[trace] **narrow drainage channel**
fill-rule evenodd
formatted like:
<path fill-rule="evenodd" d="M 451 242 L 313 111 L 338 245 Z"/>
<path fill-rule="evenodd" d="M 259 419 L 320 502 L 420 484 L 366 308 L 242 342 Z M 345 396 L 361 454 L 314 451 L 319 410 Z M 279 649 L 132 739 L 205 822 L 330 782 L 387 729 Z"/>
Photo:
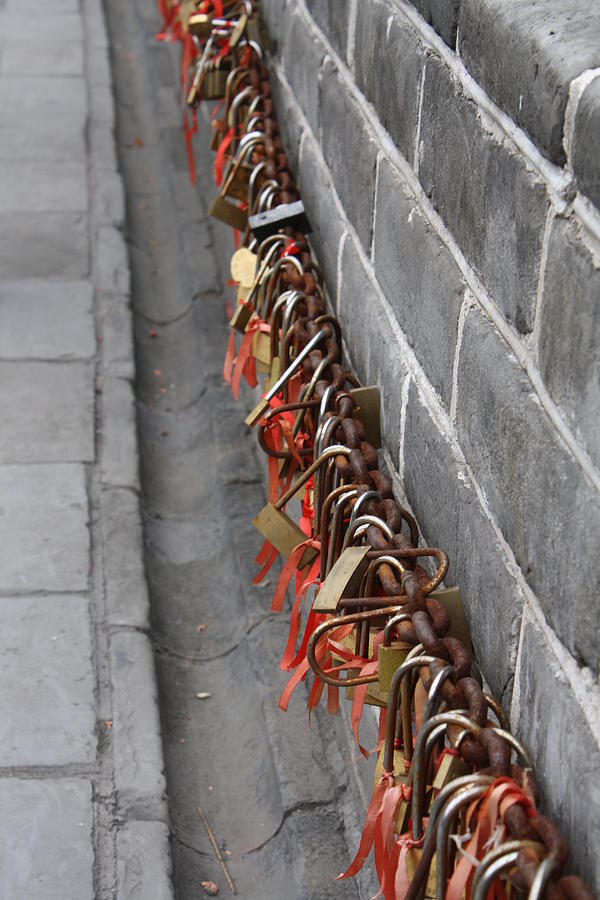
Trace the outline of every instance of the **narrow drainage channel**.
<path fill-rule="evenodd" d="M 207 134 L 198 136 L 199 190 L 190 190 L 176 89 L 178 61 L 175 49 L 154 41 L 160 24 L 153 0 L 106 0 L 116 97 L 119 164 L 126 184 L 127 228 L 135 319 L 138 415 L 146 554 L 169 799 L 176 900 L 199 900 L 202 880 L 216 881 L 223 897 L 231 892 L 200 815 L 200 805 L 213 831 L 239 895 L 245 898 L 343 898 L 372 896 L 375 887 L 369 870 L 357 881 L 335 882 L 332 877 L 349 862 L 357 845 L 364 814 L 365 795 L 356 776 L 357 749 L 349 744 L 347 724 L 319 709 L 308 732 L 306 713 L 307 688 L 301 684 L 286 715 L 278 709 L 278 697 L 287 678 L 278 665 L 287 637 L 286 617 L 270 612 L 273 581 L 265 587 L 253 587 L 254 559 L 260 542 L 250 520 L 266 499 L 254 437 L 244 430 L 242 405 L 235 404 L 221 377 L 227 333 L 222 290 L 232 237 L 212 229 L 203 198 L 213 194 Z"/>

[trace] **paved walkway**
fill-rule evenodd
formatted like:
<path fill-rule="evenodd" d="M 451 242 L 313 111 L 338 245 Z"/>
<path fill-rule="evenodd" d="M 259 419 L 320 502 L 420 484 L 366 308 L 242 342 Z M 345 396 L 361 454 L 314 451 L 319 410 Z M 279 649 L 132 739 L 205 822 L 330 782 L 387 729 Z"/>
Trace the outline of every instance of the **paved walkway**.
<path fill-rule="evenodd" d="M 139 511 L 128 262 L 122 231 L 124 208 L 122 186 L 116 168 L 112 129 L 114 116 L 105 28 L 99 0 L 24 0 L 0 0 L 0 513 L 0 899 L 9 900 L 81 900 L 115 897 L 161 900 L 171 897 L 164 783 L 143 567 Z"/>

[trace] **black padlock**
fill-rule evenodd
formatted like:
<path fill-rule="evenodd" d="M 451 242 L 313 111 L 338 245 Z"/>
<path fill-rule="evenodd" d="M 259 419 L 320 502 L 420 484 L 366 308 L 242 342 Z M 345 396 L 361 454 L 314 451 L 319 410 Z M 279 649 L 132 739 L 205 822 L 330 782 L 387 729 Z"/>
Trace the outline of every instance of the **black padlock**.
<path fill-rule="evenodd" d="M 287 204 L 282 204 L 273 208 L 249 217 L 249 226 L 254 236 L 259 243 L 287 227 L 292 227 L 294 231 L 298 231 L 308 235 L 312 230 L 308 221 L 302 200 Z"/>

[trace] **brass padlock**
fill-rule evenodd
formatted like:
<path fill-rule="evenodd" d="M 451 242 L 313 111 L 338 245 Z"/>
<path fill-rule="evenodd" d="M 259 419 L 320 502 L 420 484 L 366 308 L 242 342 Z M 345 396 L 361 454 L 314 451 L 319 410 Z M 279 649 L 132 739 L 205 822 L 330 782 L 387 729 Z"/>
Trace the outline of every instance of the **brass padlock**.
<path fill-rule="evenodd" d="M 194 12 L 187 19 L 186 26 L 188 31 L 195 36 L 203 40 L 211 36 L 213 14 Z M 192 8 L 195 8 L 195 0 L 190 4 Z"/>
<path fill-rule="evenodd" d="M 228 71 L 220 66 L 216 67 L 209 67 L 201 84 L 201 94 L 203 99 L 208 100 L 222 99 L 225 95 L 226 83 L 227 83 Z"/>
<path fill-rule="evenodd" d="M 283 510 L 285 506 L 298 490 L 324 462 L 333 456 L 350 454 L 349 448 L 336 445 L 330 448 L 308 468 L 302 472 L 298 480 L 275 504 L 269 503 L 265 506 L 253 521 L 255 527 L 286 559 L 295 547 L 306 540 L 306 536 L 299 527 Z M 306 548 L 301 560 L 300 567 L 312 562 L 317 555 L 317 551 L 312 548 Z"/>
<path fill-rule="evenodd" d="M 319 590 L 313 608 L 320 613 L 338 613 L 340 601 L 343 597 L 357 596 L 361 581 L 369 565 L 367 555 L 371 548 L 369 545 L 360 545 L 346 548 L 337 560 L 326 577 Z"/>
<path fill-rule="evenodd" d="M 264 133 L 258 132 L 248 136 L 248 140 L 244 146 L 240 145 L 233 164 L 224 180 L 218 196 L 214 201 L 209 211 L 211 216 L 240 231 L 244 231 L 247 225 L 248 219 L 247 210 L 227 201 L 225 198 L 237 171 L 244 162 L 249 153 L 256 144 L 264 141 Z"/>
<path fill-rule="evenodd" d="M 379 388 L 375 386 L 370 386 L 351 389 L 349 393 L 356 405 L 352 416 L 360 420 L 365 430 L 365 441 L 372 445 L 376 449 L 382 447 L 380 413 L 380 397 Z"/>

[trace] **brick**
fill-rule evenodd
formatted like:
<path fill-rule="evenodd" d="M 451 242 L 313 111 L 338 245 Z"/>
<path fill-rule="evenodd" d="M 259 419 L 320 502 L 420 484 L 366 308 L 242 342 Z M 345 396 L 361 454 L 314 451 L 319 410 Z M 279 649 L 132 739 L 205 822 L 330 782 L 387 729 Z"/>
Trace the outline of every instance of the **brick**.
<path fill-rule="evenodd" d="M 110 644 L 111 673 L 113 706 L 113 747 L 115 770 L 115 784 L 119 814 L 131 817 L 165 819 L 165 783 L 154 667 L 150 643 L 145 635 L 131 632 L 113 634 Z"/>
<path fill-rule="evenodd" d="M 307 135 L 304 140 L 299 165 L 298 181 L 305 208 L 313 231 L 310 240 L 315 252 L 315 256 L 323 272 L 325 286 L 335 305 L 338 287 L 337 280 L 338 248 L 344 226 L 331 194 L 333 189 L 330 176 L 317 149 L 316 141 Z"/>
<path fill-rule="evenodd" d="M 88 275 L 88 223 L 86 214 L 69 212 L 46 212 L 42 213 L 20 212 L 0 213 L 0 268 L 7 279 L 36 277 L 43 278 L 51 277 L 80 279 Z"/>
<path fill-rule="evenodd" d="M 101 477 L 104 485 L 139 488 L 137 439 L 136 426 L 135 401 L 132 386 L 128 381 L 119 378 L 107 377 L 103 379 L 101 408 L 102 420 L 102 438 L 100 454 Z"/>
<path fill-rule="evenodd" d="M 450 564 L 446 584 L 459 586 L 477 660 L 496 698 L 501 700 L 513 673 L 522 604 L 522 597 L 507 569 L 505 560 L 492 527 L 481 507 L 460 450 L 441 432 L 413 383 L 410 388 L 404 428 L 404 453 L 403 466 L 405 490 L 427 544 L 442 548 L 448 553 Z"/>
<path fill-rule="evenodd" d="M 287 11 L 287 0 L 265 0 L 261 3 L 260 14 L 265 24 L 269 35 L 271 51 L 275 56 L 279 56 L 281 49 L 280 42 L 280 38 L 283 32 L 283 24 Z M 172 82 L 172 74 L 170 79 Z"/>
<path fill-rule="evenodd" d="M 0 869 L 4 886 L 11 900 L 47 900 L 59 897 L 63 900 L 91 900 L 94 896 L 92 873 L 93 862 L 91 782 L 82 779 L 68 778 L 57 780 L 43 780 L 11 778 L 0 780 L 0 805 L 3 811 L 0 827 Z"/>
<path fill-rule="evenodd" d="M 541 249 L 549 202 L 543 181 L 528 170 L 522 157 L 497 140 L 485 125 L 476 106 L 465 95 L 445 64 L 433 57 L 427 61 L 421 122 L 419 157 L 419 177 L 427 194 L 452 233 L 468 261 L 476 270 L 506 319 L 523 333 L 532 331 Z"/>
<path fill-rule="evenodd" d="M 331 62 L 326 62 L 322 70 L 320 89 L 322 140 L 324 155 L 330 168 L 334 185 L 348 216 L 366 250 L 369 251 L 372 235 L 372 217 L 376 162 L 378 146 L 359 103 L 350 95 L 339 74 Z"/>
<path fill-rule="evenodd" d="M 598 689 L 595 676 L 580 676 L 589 691 L 589 708 L 586 712 L 579 704 L 561 666 L 561 662 L 530 612 L 525 619 L 519 651 L 519 666 L 515 692 L 519 698 L 513 723 L 518 736 L 524 739 L 534 758 L 536 776 L 543 799 L 544 811 L 560 828 L 572 852 L 564 870 L 583 877 L 595 896 L 600 892 L 600 861 L 597 850 L 599 833 L 598 812 L 600 801 L 600 761 L 596 736 L 590 726 L 597 709 L 595 697 Z"/>
<path fill-rule="evenodd" d="M 579 190 L 583 191 L 596 206 L 600 209 L 600 77 L 596 77 L 584 92 L 578 104 L 575 122 L 574 147 L 572 163 Z"/>
<path fill-rule="evenodd" d="M 458 14 L 460 0 L 410 0 L 424 18 L 453 50 L 456 45 Z"/>
<path fill-rule="evenodd" d="M 95 283 L 100 290 L 117 293 L 128 294 L 130 289 L 130 281 L 129 262 L 126 244 L 122 233 L 116 228 L 112 226 L 101 226 L 98 230 L 96 238 L 96 274 Z"/>
<path fill-rule="evenodd" d="M 353 367 L 357 372 L 363 385 L 377 385 L 380 389 L 382 437 L 395 465 L 399 466 L 400 426 L 403 385 L 407 370 L 397 346 L 396 339 L 389 326 L 386 314 L 380 307 L 381 302 L 360 258 L 354 240 L 346 235 L 342 255 L 342 281 L 339 293 L 340 299 L 338 313 Z"/>
<path fill-rule="evenodd" d="M 0 286 L 0 358 L 5 360 L 30 358 L 63 360 L 91 358 L 96 352 L 91 285 L 86 281 L 6 280 Z"/>
<path fill-rule="evenodd" d="M 169 830 L 165 824 L 158 822 L 141 822 L 129 822 L 117 833 L 117 900 L 145 900 L 150 896 L 157 900 L 173 900 L 173 891 L 170 876 L 171 866 L 169 842 Z"/>
<path fill-rule="evenodd" d="M 319 134 L 319 82 L 316 76 L 319 71 L 326 52 L 324 44 L 315 38 L 307 28 L 303 18 L 298 11 L 292 11 L 284 17 L 283 56 L 287 79 L 298 102 L 301 106 L 314 133 Z M 278 118 L 281 119 L 281 113 L 278 108 Z"/>
<path fill-rule="evenodd" d="M 399 322 L 427 375 L 448 408 L 451 395 L 453 365 L 457 335 L 458 319 L 465 289 L 461 273 L 449 252 L 421 213 L 416 200 L 394 168 L 383 158 L 380 162 L 377 188 L 374 245 L 375 274 Z"/>
<path fill-rule="evenodd" d="M 597 414 L 600 402 L 600 311 L 597 304 L 600 293 L 600 267 L 591 248 L 586 245 L 573 223 L 559 219 L 554 222 L 548 247 L 548 260 L 544 282 L 539 349 L 540 371 L 552 397 L 565 413 L 571 428 L 596 465 L 600 467 L 600 425 Z"/>
<path fill-rule="evenodd" d="M 87 99 L 84 78 L 55 76 L 49 83 L 46 77 L 34 76 L 23 78 L 21 74 L 12 76 L 5 73 L 0 80 L 0 106 L 2 113 L 0 120 L 0 158 L 8 160 L 72 161 L 83 163 L 86 158 L 84 137 L 87 115 Z"/>
<path fill-rule="evenodd" d="M 348 35 L 350 16 L 348 0 L 307 0 L 306 4 L 314 20 L 326 35 L 335 49 L 343 59 L 347 59 L 348 41 Z"/>
<path fill-rule="evenodd" d="M 568 451 L 539 401 L 528 378 L 494 327 L 474 309 L 466 317 L 458 370 L 458 394 L 457 415 L 459 439 L 476 478 L 484 490 L 490 508 L 525 577 L 538 597 L 549 622 L 561 640 L 575 656 L 597 671 L 599 658 L 599 635 L 588 626 L 595 614 L 599 583 L 599 573 L 596 549 L 600 538 L 600 509 L 597 495 Z M 568 552 L 559 551 L 563 544 L 568 545 Z"/>
<path fill-rule="evenodd" d="M 583 5 L 576 0 L 547 0 L 542 4 L 532 0 L 462 0 L 459 17 L 459 52 L 467 67 L 491 98 L 523 128 L 546 156 L 561 166 L 565 158 L 562 142 L 564 117 L 570 82 L 584 70 L 600 66 L 600 10 Z"/>
<path fill-rule="evenodd" d="M 302 119 L 299 113 L 298 101 L 285 82 L 281 70 L 277 67 L 273 67 L 270 73 L 271 86 L 281 134 L 290 170 L 294 176 L 298 178 L 298 158 L 303 129 Z"/>
<path fill-rule="evenodd" d="M 0 435 L 0 463 L 31 462 L 94 461 L 94 406 L 93 369 L 89 362 L 0 362 L 0 419 L 3 425 Z"/>
<path fill-rule="evenodd" d="M 52 766 L 94 762 L 96 751 L 94 684 L 88 603 L 86 596 L 51 595 L 43 597 L 0 597 L 0 672 L 3 688 L 0 698 L 0 766 Z"/>
<path fill-rule="evenodd" d="M 128 626 L 146 630 L 149 625 L 149 605 L 147 584 L 145 579 L 143 537 L 138 496 L 130 490 L 118 488 L 102 489 L 100 499 L 104 565 L 104 586 L 108 620 L 111 625 Z"/>
<path fill-rule="evenodd" d="M 29 464 L 0 466 L 0 587 L 3 592 L 64 591 L 87 590 L 89 561 L 89 537 L 87 527 L 88 512 L 84 466 L 80 464 Z"/>
<path fill-rule="evenodd" d="M 405 158 L 412 164 L 417 124 L 421 77 L 425 59 L 425 50 L 413 28 L 401 17 L 393 15 L 389 3 L 382 0 L 375 0 L 371 4 L 358 3 L 354 65 L 356 81 L 365 96 L 373 105 L 382 123 Z"/>

